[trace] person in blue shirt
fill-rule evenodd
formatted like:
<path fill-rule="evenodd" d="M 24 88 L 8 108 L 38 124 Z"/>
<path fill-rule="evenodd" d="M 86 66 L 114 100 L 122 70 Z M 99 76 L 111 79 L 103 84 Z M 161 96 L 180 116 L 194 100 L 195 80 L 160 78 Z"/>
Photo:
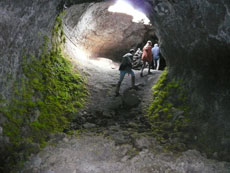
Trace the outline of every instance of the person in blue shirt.
<path fill-rule="evenodd" d="M 154 66 L 156 70 L 159 70 L 160 60 L 160 49 L 158 45 L 159 44 L 154 44 L 154 47 L 152 49 L 152 53 L 154 62 Z"/>
<path fill-rule="evenodd" d="M 129 53 L 127 53 L 123 56 L 121 64 L 119 68 L 120 74 L 120 78 L 117 85 L 116 90 L 115 96 L 118 96 L 119 94 L 120 86 L 123 80 L 126 73 L 130 74 L 131 75 L 131 79 L 132 87 L 135 87 L 135 75 L 132 69 L 132 64 L 133 56 L 135 52 L 135 50 L 134 49 L 130 49 Z"/>

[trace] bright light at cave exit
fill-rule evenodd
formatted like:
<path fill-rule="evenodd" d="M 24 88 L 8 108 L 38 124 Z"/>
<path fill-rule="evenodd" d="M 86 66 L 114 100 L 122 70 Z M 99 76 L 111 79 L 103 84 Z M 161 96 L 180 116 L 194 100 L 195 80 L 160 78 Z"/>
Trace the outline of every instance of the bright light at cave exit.
<path fill-rule="evenodd" d="M 100 68 L 101 69 L 105 69 L 103 70 L 110 69 L 115 69 L 118 65 L 118 64 L 109 59 L 101 57 L 92 57 L 92 56 L 89 52 L 85 51 L 84 50 L 83 48 L 79 48 L 75 46 L 76 45 L 69 43 L 70 44 L 66 44 L 66 48 L 68 52 L 74 59 L 76 63 L 80 63 L 85 66 L 90 66 L 92 63 L 94 67 L 96 66 Z"/>
<path fill-rule="evenodd" d="M 108 10 L 110 12 L 115 12 L 127 14 L 132 16 L 133 18 L 133 20 L 132 21 L 136 23 L 142 23 L 148 25 L 150 25 L 150 21 L 146 16 L 145 14 L 133 8 L 129 3 L 124 1 L 125 0 L 118 0 L 115 4 L 109 7 Z"/>

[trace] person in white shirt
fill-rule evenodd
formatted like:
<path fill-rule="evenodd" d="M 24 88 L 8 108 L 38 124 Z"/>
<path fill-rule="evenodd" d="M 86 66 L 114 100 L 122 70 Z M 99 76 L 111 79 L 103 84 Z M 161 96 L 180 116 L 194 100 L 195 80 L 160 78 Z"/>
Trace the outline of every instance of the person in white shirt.
<path fill-rule="evenodd" d="M 159 44 L 154 44 L 154 47 L 152 49 L 152 53 L 154 61 L 154 66 L 156 70 L 159 70 L 160 60 L 160 54 L 159 56 L 160 52 L 160 49 L 158 45 Z"/>

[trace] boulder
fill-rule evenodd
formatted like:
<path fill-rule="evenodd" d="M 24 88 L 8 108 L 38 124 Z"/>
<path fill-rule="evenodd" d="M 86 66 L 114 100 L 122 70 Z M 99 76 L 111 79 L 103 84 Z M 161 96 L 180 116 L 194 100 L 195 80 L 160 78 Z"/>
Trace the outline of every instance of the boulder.
<path fill-rule="evenodd" d="M 129 90 L 124 91 L 124 93 L 122 98 L 125 106 L 129 107 L 133 107 L 137 106 L 140 102 L 140 99 L 137 94 L 137 91 L 133 89 Z"/>

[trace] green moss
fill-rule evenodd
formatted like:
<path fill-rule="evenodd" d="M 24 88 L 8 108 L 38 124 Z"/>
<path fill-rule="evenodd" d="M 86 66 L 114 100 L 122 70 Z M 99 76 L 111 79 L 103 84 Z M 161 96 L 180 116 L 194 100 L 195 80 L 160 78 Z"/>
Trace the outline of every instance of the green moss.
<path fill-rule="evenodd" d="M 154 135 L 158 141 L 164 145 L 167 150 L 169 149 L 174 150 L 179 150 L 178 146 L 181 142 L 186 143 L 186 139 L 180 136 L 179 137 L 179 133 L 187 129 L 190 115 L 190 109 L 187 100 L 186 96 L 186 92 L 180 81 L 175 79 L 169 79 L 167 68 L 162 74 L 160 78 L 157 83 L 153 87 L 153 101 L 148 110 L 147 115 L 152 126 L 152 130 Z M 173 142 L 172 143 L 173 139 L 180 139 L 176 142 Z M 184 150 L 184 147 L 181 147 L 181 150 Z"/>
<path fill-rule="evenodd" d="M 11 154 L 6 164 L 12 166 L 18 161 L 16 152 L 21 150 L 27 144 L 38 144 L 43 148 L 46 144 L 50 133 L 61 132 L 67 127 L 75 114 L 83 105 L 87 94 L 85 83 L 79 72 L 73 70 L 71 63 L 64 58 L 61 51 L 64 38 L 64 33 L 62 27 L 62 21 L 60 16 L 58 16 L 53 30 L 52 45 L 52 49 L 49 50 L 48 45 L 49 41 L 48 37 L 44 37 L 44 42 L 40 57 L 35 57 L 31 55 L 27 56 L 24 56 L 22 68 L 23 74 L 20 80 L 16 81 L 14 87 L 14 96 L 9 105 L 2 107 L 0 112 L 5 116 L 7 120 L 5 124 L 3 124 L 3 131 L 4 135 L 9 137 L 11 145 L 8 146 L 7 154 Z M 26 148 L 25 156 L 26 154 L 31 151 Z"/>

